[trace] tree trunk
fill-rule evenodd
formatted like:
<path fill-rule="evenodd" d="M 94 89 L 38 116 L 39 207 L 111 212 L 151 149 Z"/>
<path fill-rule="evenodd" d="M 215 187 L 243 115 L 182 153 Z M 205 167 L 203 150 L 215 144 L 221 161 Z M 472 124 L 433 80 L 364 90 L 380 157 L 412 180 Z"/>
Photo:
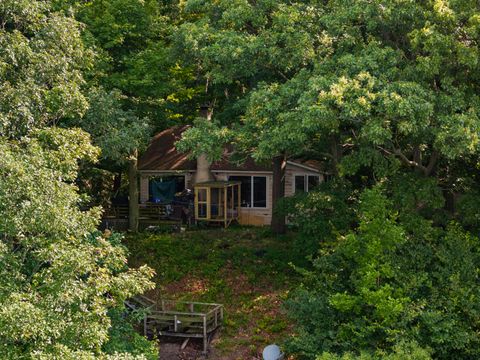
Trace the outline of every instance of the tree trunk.
<path fill-rule="evenodd" d="M 196 164 L 196 171 L 194 179 L 194 184 L 208 181 L 213 180 L 213 177 L 210 171 L 210 163 L 207 158 L 206 154 L 201 154 L 201 155 L 197 157 Z"/>
<path fill-rule="evenodd" d="M 138 151 L 135 149 L 134 153 L 129 160 L 128 167 L 129 189 L 129 227 L 130 231 L 134 232 L 138 232 L 139 209 L 138 204 L 139 195 L 138 188 L 137 163 L 138 159 Z"/>
<path fill-rule="evenodd" d="M 272 209 L 273 211 L 271 225 L 272 231 L 276 234 L 284 234 L 286 230 L 285 216 L 282 214 L 278 214 L 277 207 L 279 201 L 284 197 L 285 183 L 285 169 L 284 165 L 285 163 L 284 159 L 285 159 L 284 155 L 273 157 L 273 177 L 272 200 Z"/>
<path fill-rule="evenodd" d="M 209 181 L 214 179 L 210 171 L 210 163 L 207 158 L 206 154 L 202 154 L 197 157 L 196 164 L 197 165 L 196 172 L 194 178 L 194 184 Z M 210 122 L 213 114 L 213 109 L 209 106 L 204 106 L 201 108 L 200 115 L 206 120 L 204 121 Z"/>
<path fill-rule="evenodd" d="M 343 152 L 341 146 L 339 146 L 339 142 L 338 141 L 337 136 L 333 136 L 331 142 L 331 150 L 333 162 L 333 167 L 332 172 L 334 176 L 339 176 L 339 164 L 342 158 Z"/>

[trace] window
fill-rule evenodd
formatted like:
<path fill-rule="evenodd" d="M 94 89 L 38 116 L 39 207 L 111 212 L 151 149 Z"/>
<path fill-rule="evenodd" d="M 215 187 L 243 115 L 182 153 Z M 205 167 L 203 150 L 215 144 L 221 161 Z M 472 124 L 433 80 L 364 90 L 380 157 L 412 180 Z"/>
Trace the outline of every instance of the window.
<path fill-rule="evenodd" d="M 295 175 L 294 180 L 294 185 L 295 193 L 303 192 L 307 192 L 312 190 L 319 185 L 320 181 L 320 177 L 317 175 L 311 175 L 305 174 L 303 175 Z"/>
<path fill-rule="evenodd" d="M 298 176 L 300 175 L 296 175 L 295 178 L 295 193 L 304 192 L 306 191 L 305 182 L 305 177 L 304 175 Z"/>
<path fill-rule="evenodd" d="M 230 176 L 228 180 L 235 181 L 241 181 L 241 207 L 258 208 L 267 208 L 267 181 L 266 176 Z"/>
<path fill-rule="evenodd" d="M 265 208 L 267 207 L 266 202 L 267 202 L 266 191 L 266 177 L 262 176 L 254 176 L 253 179 L 253 207 L 260 207 Z"/>
<path fill-rule="evenodd" d="M 197 202 L 198 204 L 196 217 L 199 219 L 202 218 L 207 218 L 208 216 L 207 211 L 208 201 L 207 192 L 207 188 L 198 188 L 197 191 Z"/>
<path fill-rule="evenodd" d="M 312 190 L 319 185 L 319 176 L 313 175 L 307 175 L 307 184 L 308 182 L 307 191 L 308 191 Z"/>
<path fill-rule="evenodd" d="M 251 176 L 231 176 L 230 175 L 229 180 L 234 181 L 240 181 L 241 183 L 241 206 L 244 207 L 251 207 L 252 202 L 251 201 Z"/>

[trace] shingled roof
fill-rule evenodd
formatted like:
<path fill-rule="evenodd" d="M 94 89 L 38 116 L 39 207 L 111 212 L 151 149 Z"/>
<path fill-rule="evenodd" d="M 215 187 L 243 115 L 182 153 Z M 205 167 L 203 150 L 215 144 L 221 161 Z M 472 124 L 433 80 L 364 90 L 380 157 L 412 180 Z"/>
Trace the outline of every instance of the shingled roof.
<path fill-rule="evenodd" d="M 196 161 L 188 159 L 187 154 L 178 152 L 175 147 L 175 142 L 181 139 L 181 134 L 190 126 L 177 126 L 175 127 L 169 128 L 155 135 L 145 153 L 139 158 L 138 165 L 138 170 L 156 170 L 160 171 L 165 170 L 196 170 Z"/>
<path fill-rule="evenodd" d="M 196 161 L 188 159 L 188 154 L 178 152 L 175 147 L 175 142 L 181 139 L 181 134 L 190 127 L 187 125 L 183 126 L 176 126 L 165 130 L 155 135 L 146 151 L 140 158 L 138 164 L 139 171 L 196 171 Z M 247 157 L 241 165 L 231 161 L 232 151 L 231 147 L 226 147 L 221 160 L 211 164 L 210 169 L 213 171 L 264 171 L 268 172 L 272 171 L 271 165 L 257 164 L 251 157 Z M 294 162 L 300 165 L 304 165 L 312 168 L 320 170 L 319 163 L 313 160 L 303 161 L 295 160 Z"/>

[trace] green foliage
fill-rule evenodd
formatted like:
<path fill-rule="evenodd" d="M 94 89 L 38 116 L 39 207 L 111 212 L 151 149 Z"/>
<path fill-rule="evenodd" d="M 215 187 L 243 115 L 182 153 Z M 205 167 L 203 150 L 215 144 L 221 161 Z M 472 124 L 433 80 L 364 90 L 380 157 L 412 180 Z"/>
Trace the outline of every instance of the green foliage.
<path fill-rule="evenodd" d="M 84 47 L 80 34 L 79 24 L 72 18 L 52 11 L 48 2 L 35 0 L 29 1 L 24 0 L 20 1 L 6 0 L 0 5 L 0 16 L 2 23 L 0 34 L 0 136 L 17 137 L 25 134 L 33 129 L 53 124 L 65 117 L 73 117 L 83 114 L 87 107 L 87 102 L 81 91 L 84 81 L 81 73 L 92 63 L 92 52 Z"/>
<path fill-rule="evenodd" d="M 480 202 L 480 193 L 474 188 L 469 191 L 461 196 L 458 203 L 457 209 L 458 213 L 457 215 L 458 219 L 462 224 L 473 232 L 478 234 L 480 231 L 479 223 L 480 225 L 480 210 L 479 206 Z"/>
<path fill-rule="evenodd" d="M 296 156 L 315 147 L 321 157 L 329 159 L 334 169 L 345 159 L 342 169 L 346 174 L 355 174 L 365 167 L 372 167 L 377 177 L 383 177 L 400 166 L 430 175 L 440 158 L 449 162 L 478 152 L 479 105 L 478 90 L 479 51 L 476 41 L 479 33 L 478 6 L 469 0 L 450 2 L 428 2 L 370 1 L 342 2 L 336 1 L 295 3 L 279 1 L 234 2 L 220 1 L 209 3 L 193 0 L 186 3 L 186 9 L 194 20 L 181 25 L 176 35 L 176 42 L 199 69 L 212 87 L 210 95 L 220 103 L 216 116 L 226 125 L 236 128 L 236 144 L 257 159 L 271 159 L 272 154 L 284 153 Z M 232 109 L 239 104 L 245 105 L 232 117 Z"/>
<path fill-rule="evenodd" d="M 125 299 L 151 288 L 152 270 L 145 266 L 138 269 L 129 269 L 126 262 L 126 249 L 120 245 L 118 236 L 104 236 L 96 231 L 101 211 L 97 207 L 81 210 L 84 200 L 75 183 L 80 162 L 93 162 L 99 157 L 99 150 L 90 143 L 90 135 L 77 128 L 64 129 L 53 126 L 60 121 L 82 115 L 88 106 L 80 90 L 84 83 L 81 71 L 91 62 L 91 52 L 86 50 L 80 37 L 80 24 L 62 12 L 53 12 L 49 1 L 3 1 L 0 6 L 1 27 L 0 32 L 0 150 L 2 154 L 0 164 L 0 359 L 144 359 L 137 350 L 123 349 L 123 353 L 117 352 L 109 354 L 101 349 L 108 340 L 112 322 L 107 311 L 122 306 Z M 117 346 L 112 351 L 122 350 Z"/>
<path fill-rule="evenodd" d="M 225 144 L 229 143 L 233 135 L 228 129 L 220 126 L 216 123 L 209 121 L 207 121 L 203 118 L 196 118 L 195 126 L 188 129 L 182 133 L 182 139 L 176 143 L 177 150 L 183 152 L 189 152 L 189 156 L 192 158 L 196 158 L 202 154 L 206 154 L 209 161 L 216 161 L 220 160 L 224 152 Z"/>
<path fill-rule="evenodd" d="M 122 109 L 121 98 L 121 93 L 117 90 L 107 92 L 102 88 L 93 88 L 89 90 L 89 108 L 84 117 L 76 122 L 93 137 L 94 144 L 100 147 L 102 151 L 101 155 L 103 159 L 116 164 L 116 166 L 125 164 L 129 157 L 133 154 L 136 149 L 141 150 L 146 147 L 148 140 L 150 130 L 147 119 L 140 119 L 131 111 L 126 111 Z"/>
<path fill-rule="evenodd" d="M 139 117 L 148 117 L 155 128 L 160 129 L 175 123 L 192 119 L 197 110 L 197 99 L 202 88 L 195 83 L 195 74 L 191 68 L 182 64 L 172 53 L 169 37 L 174 29 L 180 13 L 177 1 L 166 4 L 152 0 L 94 0 L 85 2 L 74 0 L 70 1 L 76 10 L 77 19 L 86 24 L 84 36 L 85 42 L 94 47 L 97 53 L 95 68 L 88 74 L 92 86 L 102 86 L 109 90 L 119 89 L 122 93 L 122 102 Z"/>
<path fill-rule="evenodd" d="M 387 360 L 427 360 L 431 359 L 430 351 L 419 347 L 417 343 L 413 342 L 409 343 L 402 342 L 395 345 L 392 352 L 387 354 L 381 352 L 377 352 L 376 354 L 361 353 L 360 355 L 356 355 L 352 353 L 347 353 L 339 356 L 334 354 L 329 353 L 325 353 L 315 359 L 318 360 L 374 360 L 378 359 Z"/>
<path fill-rule="evenodd" d="M 289 222 L 295 229 L 297 233 L 294 239 L 296 250 L 299 254 L 308 255 L 313 255 L 317 253 L 321 243 L 328 243 L 334 241 L 340 233 L 347 231 L 355 221 L 355 208 L 357 207 L 355 196 L 352 192 L 352 184 L 343 179 L 331 179 L 333 180 L 322 183 L 317 190 L 283 199 L 283 203 L 279 209 L 284 215 L 288 216 Z"/>
<path fill-rule="evenodd" d="M 37 135 L 21 141 L 14 142 L 2 139 L 0 145 L 3 156 L 0 162 L 0 198 L 1 268 L 0 305 L 1 357 L 7 359 L 27 357 L 48 358 L 64 358 L 101 356 L 101 345 L 107 340 L 110 323 L 106 310 L 121 305 L 126 298 L 151 287 L 150 278 L 153 274 L 147 266 L 133 271 L 126 267 L 125 250 L 97 233 L 92 235 L 99 218 L 99 209 L 79 210 L 80 197 L 75 186 L 71 181 L 75 178 L 78 160 L 96 157 L 97 149 L 89 145 L 89 137 L 79 130 L 53 129 L 39 131 Z"/>
<path fill-rule="evenodd" d="M 288 302 L 290 313 L 299 325 L 299 335 L 293 338 L 289 345 L 290 350 L 307 359 L 314 359 L 317 354 L 328 352 L 341 354 L 361 350 L 374 354 L 380 351 L 390 353 L 399 341 L 416 341 L 420 347 L 432 349 L 432 357 L 440 359 L 466 359 L 479 356 L 480 344 L 476 338 L 479 310 L 476 299 L 479 295 L 475 285 L 478 280 L 479 240 L 465 232 L 456 224 L 449 225 L 446 229 L 434 226 L 419 215 L 410 214 L 408 221 L 402 221 L 403 215 L 396 212 L 402 205 L 389 201 L 378 187 L 361 193 L 358 217 L 359 223 L 356 231 L 340 237 L 335 244 L 326 244 L 321 247 L 318 258 L 313 261 L 313 271 L 304 271 L 304 284 Z M 415 216 L 421 220 L 412 221 Z"/>
<path fill-rule="evenodd" d="M 144 337 L 133 327 L 143 320 L 143 314 L 125 314 L 125 308 L 120 308 L 118 309 L 113 309 L 109 311 L 109 316 L 112 322 L 112 325 L 109 331 L 109 341 L 103 345 L 103 350 L 108 354 L 125 354 L 127 353 L 138 357 L 142 356 L 147 360 L 158 360 L 158 349 L 156 343 L 148 340 Z"/>

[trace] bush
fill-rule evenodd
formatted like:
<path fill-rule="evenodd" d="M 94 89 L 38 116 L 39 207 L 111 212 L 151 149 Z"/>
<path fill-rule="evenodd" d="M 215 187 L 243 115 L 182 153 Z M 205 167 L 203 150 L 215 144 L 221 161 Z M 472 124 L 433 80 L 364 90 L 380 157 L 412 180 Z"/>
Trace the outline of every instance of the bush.
<path fill-rule="evenodd" d="M 304 283 L 286 303 L 290 314 L 298 325 L 298 334 L 288 344 L 288 350 L 303 359 L 315 359 L 318 354 L 330 353 L 348 356 L 361 350 L 369 354 L 394 354 L 400 342 L 409 343 L 414 340 L 422 349 L 431 348 L 433 357 L 439 359 L 470 359 L 480 357 L 480 341 L 478 337 L 480 314 L 480 305 L 477 300 L 480 296 L 478 268 L 480 247 L 478 239 L 465 232 L 458 224 L 453 223 L 445 227 L 434 226 L 432 222 L 411 212 L 407 227 L 395 207 L 399 205 L 389 200 L 379 187 L 362 192 L 360 199 L 359 224 L 356 230 L 338 237 L 336 242 L 321 247 L 318 257 L 313 261 L 313 271 L 304 271 Z M 422 227 L 411 231 L 412 223 Z M 416 215 L 423 221 L 411 221 Z M 330 359 L 326 354 L 319 359 Z"/>
<path fill-rule="evenodd" d="M 351 185 L 348 181 L 338 178 L 321 184 L 317 190 L 307 193 L 303 193 L 293 197 L 283 199 L 282 203 L 279 210 L 288 217 L 290 225 L 294 227 L 299 232 L 295 239 L 295 247 L 298 253 L 312 255 L 316 253 L 320 247 L 321 243 L 331 242 L 335 240 L 338 233 L 341 233 L 348 229 L 354 224 L 355 218 L 356 197 L 352 195 Z"/>
<path fill-rule="evenodd" d="M 431 360 L 430 350 L 421 348 L 416 342 L 401 342 L 395 345 L 391 353 L 386 354 L 381 352 L 378 352 L 374 354 L 364 352 L 358 355 L 351 353 L 347 353 L 340 355 L 329 353 L 325 353 L 315 359 L 318 360 L 391 360 Z"/>
<path fill-rule="evenodd" d="M 112 322 L 112 325 L 109 331 L 109 339 L 107 343 L 103 345 L 104 352 L 108 354 L 116 354 L 120 353 L 129 354 L 135 356 L 143 356 L 148 360 L 158 360 L 158 349 L 156 343 L 148 340 L 137 332 L 134 327 L 134 324 L 138 324 L 143 317 L 143 313 L 137 313 L 125 314 L 125 308 L 120 308 L 109 311 L 109 316 Z"/>

